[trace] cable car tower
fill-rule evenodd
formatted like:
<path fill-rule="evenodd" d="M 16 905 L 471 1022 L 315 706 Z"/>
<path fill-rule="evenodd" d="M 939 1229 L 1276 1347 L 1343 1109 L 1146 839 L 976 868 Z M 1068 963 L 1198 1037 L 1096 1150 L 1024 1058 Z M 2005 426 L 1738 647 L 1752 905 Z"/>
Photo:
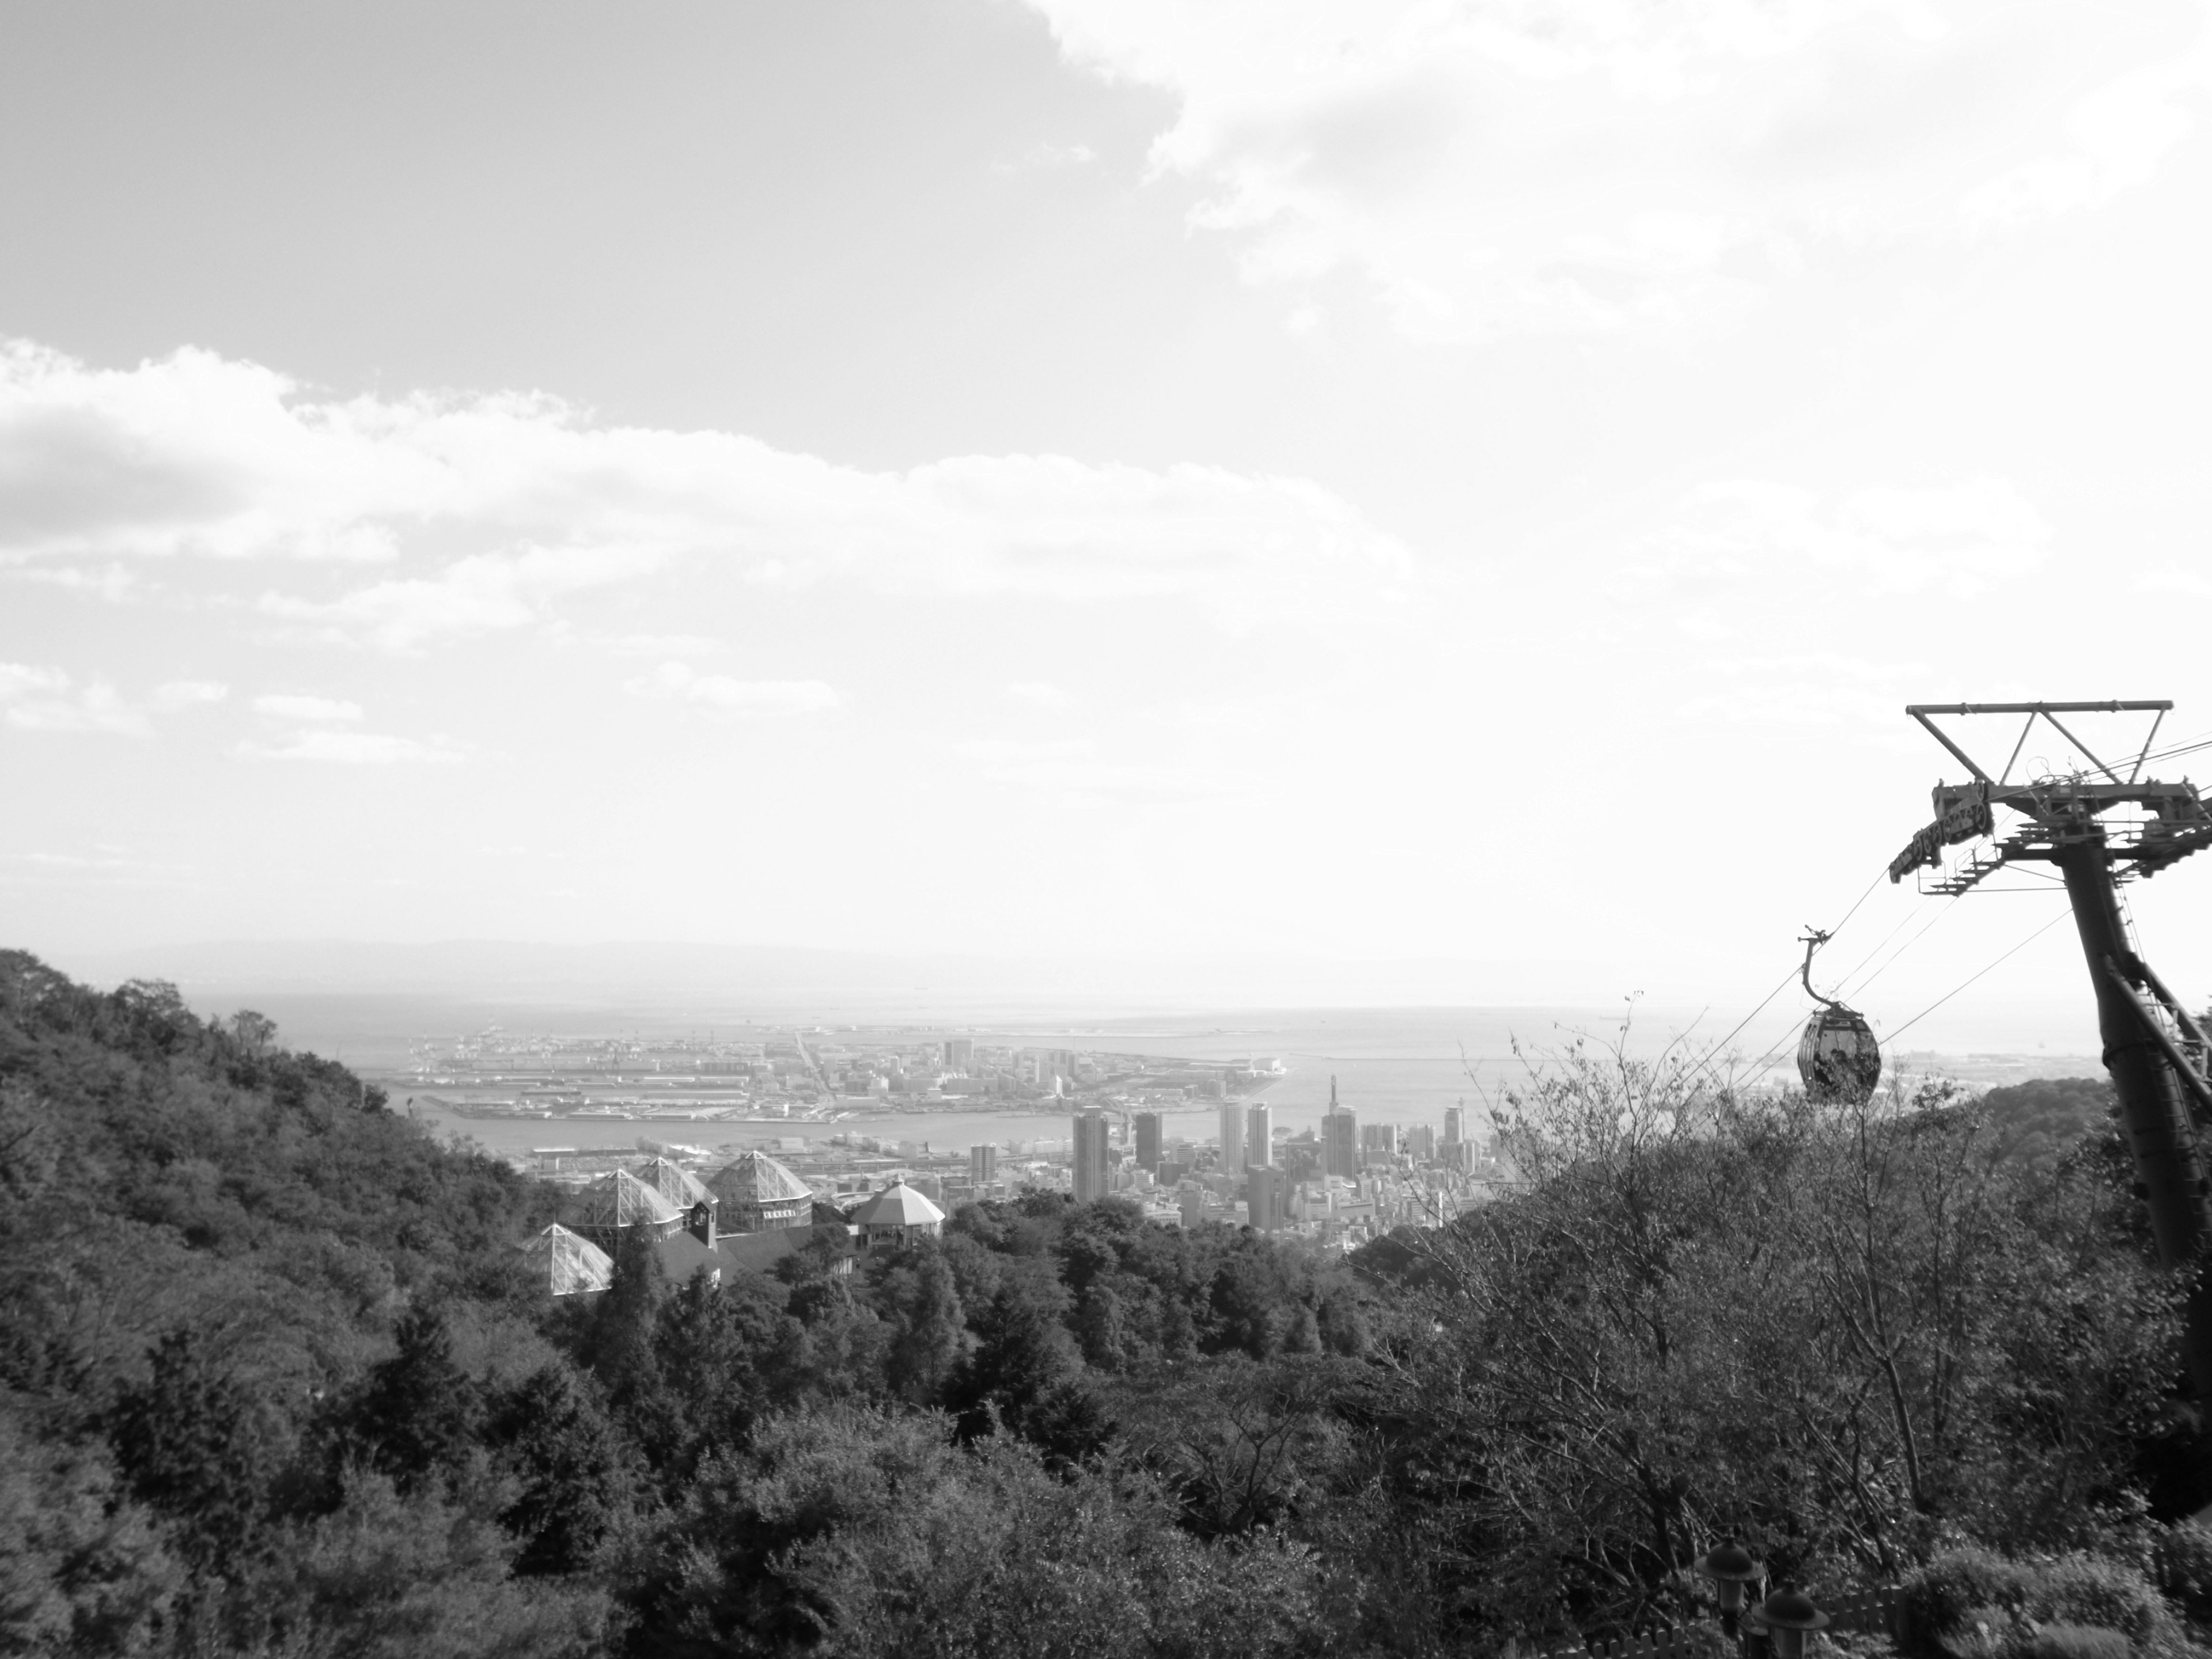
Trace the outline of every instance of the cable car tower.
<path fill-rule="evenodd" d="M 2212 1121 L 2212 1083 L 2206 1080 L 2207 1036 L 2132 945 L 2118 905 L 2120 882 L 2149 877 L 2212 843 L 2212 818 L 2194 785 L 2141 777 L 2170 701 L 1915 704 L 1905 708 L 1970 774 L 1969 782 L 1934 787 L 1934 821 L 1919 830 L 1888 866 L 1892 884 L 1925 866 L 1942 871 L 1946 847 L 1988 836 L 1996 845 L 1922 884 L 1922 891 L 1959 896 L 2010 863 L 2053 864 L 2064 881 L 2097 1000 L 2104 1060 L 2114 1083 L 2136 1174 L 2136 1194 L 2146 1200 L 2160 1258 L 2167 1267 L 2197 1274 L 2187 1301 L 2185 1350 L 2199 1406 L 2212 1408 L 2212 1275 L 2202 1271 L 2212 1252 L 2212 1192 L 2196 1125 Z M 2062 721 L 2061 716 L 2136 712 L 2156 715 L 2124 777 L 2089 750 Z M 1937 717 L 2024 716 L 2026 722 L 2002 770 L 1994 778 L 1936 723 Z M 2046 722 L 2090 763 L 2086 770 L 2013 782 L 2010 775 L 2039 720 Z M 2001 808 L 2017 817 L 1999 839 L 1995 814 Z"/>

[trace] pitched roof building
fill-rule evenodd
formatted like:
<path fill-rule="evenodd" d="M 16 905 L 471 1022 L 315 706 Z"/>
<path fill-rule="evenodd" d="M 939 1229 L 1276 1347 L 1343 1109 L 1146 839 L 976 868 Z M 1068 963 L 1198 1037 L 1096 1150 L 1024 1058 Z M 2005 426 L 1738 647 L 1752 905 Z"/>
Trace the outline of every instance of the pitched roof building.
<path fill-rule="evenodd" d="M 683 1225 L 683 1212 L 654 1188 L 625 1170 L 616 1170 L 593 1182 L 587 1189 L 579 1231 L 603 1246 L 611 1246 L 622 1230 L 634 1226 L 646 1226 L 655 1238 L 665 1237 Z"/>
<path fill-rule="evenodd" d="M 790 1170 L 763 1152 L 744 1152 L 708 1177 L 705 1187 L 720 1202 L 720 1228 L 726 1233 L 748 1232 L 805 1225 L 811 1220 L 813 1191 Z"/>
<path fill-rule="evenodd" d="M 714 1196 L 702 1181 L 665 1157 L 655 1157 L 637 1166 L 635 1172 L 638 1179 L 654 1188 L 678 1211 L 688 1212 L 700 1201 L 716 1202 Z"/>
<path fill-rule="evenodd" d="M 890 1185 L 865 1200 L 851 1212 L 851 1222 L 859 1228 L 864 1243 L 872 1245 L 880 1243 L 908 1243 L 918 1237 L 940 1236 L 945 1213 L 925 1195 L 896 1177 Z"/>
<path fill-rule="evenodd" d="M 554 1297 L 602 1291 L 611 1284 L 613 1269 L 612 1258 L 589 1240 L 556 1224 L 547 1227 L 520 1246 L 534 1283 L 544 1285 Z"/>

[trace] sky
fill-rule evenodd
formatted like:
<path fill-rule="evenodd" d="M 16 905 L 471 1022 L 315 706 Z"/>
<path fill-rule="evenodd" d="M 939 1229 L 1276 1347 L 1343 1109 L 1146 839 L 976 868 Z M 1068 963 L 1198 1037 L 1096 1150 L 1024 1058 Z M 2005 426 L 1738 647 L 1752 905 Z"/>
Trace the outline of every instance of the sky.
<path fill-rule="evenodd" d="M 1798 932 L 1851 914 L 1847 958 L 1953 908 L 1867 1003 L 1891 1027 L 1957 990 L 1921 1032 L 1964 1037 L 2030 1004 L 2087 1030 L 2082 966 L 2048 889 L 1948 903 L 1875 879 L 1957 769 L 1901 712 L 1915 700 L 2172 697 L 2167 740 L 2212 731 L 2205 640 L 2212 341 L 2212 17 L 2201 0 L 771 0 L 766 3 L 21 4 L 0 22 L 0 931 L 61 964 L 214 940 L 647 940 L 1119 965 L 1237 997 L 1238 964 L 1308 999 L 1657 1001 L 1747 1010 L 1794 962 Z M 2212 869 L 2185 865 L 2130 896 L 2147 954 L 2190 996 L 2212 994 Z M 2114 716 L 2086 741 L 2141 738 Z"/>

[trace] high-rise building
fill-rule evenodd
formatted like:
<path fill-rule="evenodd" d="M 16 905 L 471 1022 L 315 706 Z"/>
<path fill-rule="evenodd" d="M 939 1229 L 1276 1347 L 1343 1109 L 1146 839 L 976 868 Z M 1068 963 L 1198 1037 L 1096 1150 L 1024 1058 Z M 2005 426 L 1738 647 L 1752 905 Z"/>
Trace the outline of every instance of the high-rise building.
<path fill-rule="evenodd" d="M 1359 1137 L 1364 1162 L 1388 1164 L 1395 1160 L 1399 1146 L 1397 1126 L 1386 1124 L 1370 1124 L 1360 1127 Z"/>
<path fill-rule="evenodd" d="M 972 1070 L 975 1044 L 971 1038 L 956 1037 L 947 1039 L 944 1046 L 944 1058 L 946 1069 L 953 1073 L 966 1073 Z"/>
<path fill-rule="evenodd" d="M 1247 1167 L 1247 1223 L 1258 1231 L 1271 1232 L 1279 1228 L 1286 1216 L 1286 1185 L 1280 1169 L 1255 1164 Z"/>
<path fill-rule="evenodd" d="M 1331 1106 L 1322 1124 L 1323 1174 L 1347 1178 L 1356 1178 L 1361 1164 L 1356 1115 L 1338 1103 L 1334 1078 L 1331 1079 Z"/>
<path fill-rule="evenodd" d="M 1219 1113 L 1220 1165 L 1223 1170 L 1232 1173 L 1241 1171 L 1246 1165 L 1246 1113 L 1242 1106 L 1231 1103 L 1222 1106 Z"/>
<path fill-rule="evenodd" d="M 1416 1162 L 1427 1163 L 1434 1161 L 1436 1155 L 1436 1132 L 1434 1125 L 1425 1124 L 1410 1127 L 1405 1133 L 1404 1149 Z"/>
<path fill-rule="evenodd" d="M 1264 1103 L 1252 1105 L 1245 1111 L 1245 1158 L 1248 1165 L 1270 1165 L 1273 1161 L 1272 1108 Z"/>
<path fill-rule="evenodd" d="M 1078 1203 L 1105 1196 L 1109 1191 L 1108 1120 L 1101 1111 L 1091 1110 L 1077 1114 L 1073 1119 L 1073 1196 Z"/>
<path fill-rule="evenodd" d="M 978 1189 L 995 1181 L 996 1145 L 983 1145 L 970 1147 L 970 1181 Z"/>
<path fill-rule="evenodd" d="M 1447 1145 L 1461 1142 L 1467 1139 L 1465 1133 L 1465 1110 L 1463 1099 L 1459 1105 L 1446 1109 L 1443 1141 Z"/>
<path fill-rule="evenodd" d="M 1162 1119 L 1158 1113 L 1146 1112 L 1134 1115 L 1133 1121 L 1135 1138 L 1135 1162 L 1139 1168 L 1158 1172 L 1162 1160 Z"/>
<path fill-rule="evenodd" d="M 1203 1222 L 1205 1211 L 1205 1191 L 1195 1181 L 1182 1183 L 1178 1193 L 1181 1222 L 1185 1228 L 1195 1228 Z"/>

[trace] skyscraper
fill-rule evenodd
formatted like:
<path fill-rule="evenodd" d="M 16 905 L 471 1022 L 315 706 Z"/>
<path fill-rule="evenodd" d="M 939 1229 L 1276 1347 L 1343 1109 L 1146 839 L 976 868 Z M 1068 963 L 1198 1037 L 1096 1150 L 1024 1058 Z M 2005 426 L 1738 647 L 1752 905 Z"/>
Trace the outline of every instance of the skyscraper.
<path fill-rule="evenodd" d="M 1223 1170 L 1232 1173 L 1240 1171 L 1245 1167 L 1245 1139 L 1246 1121 L 1244 1108 L 1234 1103 L 1226 1103 L 1219 1110 L 1220 1164 Z"/>
<path fill-rule="evenodd" d="M 1073 1197 L 1079 1204 L 1104 1196 L 1108 1192 L 1108 1121 L 1101 1111 L 1089 1110 L 1077 1114 L 1073 1119 Z"/>
<path fill-rule="evenodd" d="M 1400 1147 L 1396 1125 L 1373 1124 L 1362 1127 L 1358 1135 L 1364 1162 L 1386 1164 L 1393 1162 Z"/>
<path fill-rule="evenodd" d="M 1264 1103 L 1250 1106 L 1245 1112 L 1245 1157 L 1248 1166 L 1273 1164 L 1272 1108 Z"/>
<path fill-rule="evenodd" d="M 1465 1111 L 1463 1098 L 1460 1105 L 1446 1109 L 1443 1140 L 1448 1145 L 1465 1140 Z"/>
<path fill-rule="evenodd" d="M 1162 1159 L 1162 1119 L 1157 1112 L 1137 1113 L 1133 1119 L 1135 1136 L 1135 1163 L 1140 1168 L 1158 1173 Z"/>
<path fill-rule="evenodd" d="M 1361 1166 L 1357 1116 L 1338 1103 L 1335 1079 L 1332 1076 L 1330 1108 L 1322 1124 L 1323 1174 L 1355 1179 Z"/>
<path fill-rule="evenodd" d="M 1278 1230 L 1285 1218 L 1286 1188 L 1280 1169 L 1255 1164 L 1247 1168 L 1247 1223 L 1255 1230 L 1267 1233 Z"/>
<path fill-rule="evenodd" d="M 944 1046 L 945 1063 L 947 1071 L 965 1074 L 972 1069 L 975 1043 L 971 1038 L 957 1037 L 947 1039 Z"/>
<path fill-rule="evenodd" d="M 1205 1191 L 1196 1182 L 1186 1182 L 1179 1187 L 1178 1196 L 1182 1224 L 1187 1228 L 1194 1228 L 1202 1224 L 1205 1214 Z"/>
<path fill-rule="evenodd" d="M 996 1145 L 983 1145 L 970 1147 L 970 1183 L 980 1188 L 995 1181 Z"/>
<path fill-rule="evenodd" d="M 1433 1125 L 1424 1124 L 1408 1127 L 1403 1137 L 1404 1151 L 1417 1162 L 1426 1163 L 1433 1161 L 1436 1157 L 1436 1131 Z"/>

